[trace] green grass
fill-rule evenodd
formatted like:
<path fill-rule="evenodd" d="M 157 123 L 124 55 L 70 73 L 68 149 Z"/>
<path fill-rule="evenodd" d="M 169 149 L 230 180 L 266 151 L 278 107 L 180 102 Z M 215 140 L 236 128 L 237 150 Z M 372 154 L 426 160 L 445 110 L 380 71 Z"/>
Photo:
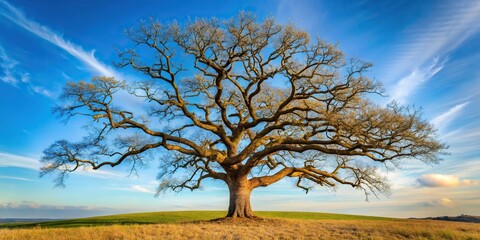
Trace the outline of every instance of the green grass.
<path fill-rule="evenodd" d="M 0 225 L 0 228 L 8 228 L 51 227 L 69 227 L 92 226 L 111 225 L 118 224 L 122 225 L 131 224 L 160 224 L 186 222 L 208 220 L 224 217 L 227 213 L 223 211 L 174 211 L 170 212 L 155 212 L 139 213 L 104 216 L 66 220 L 62 220 L 36 223 L 15 223 Z M 377 217 L 326 213 L 300 212 L 286 212 L 264 211 L 255 212 L 256 216 L 267 218 L 299 219 L 308 220 L 385 220 L 389 220 L 390 218 Z"/>
<path fill-rule="evenodd" d="M 37 222 L 7 222 L 5 223 L 0 223 L 0 228 L 10 227 L 17 226 L 22 226 L 28 224 L 33 224 Z"/>

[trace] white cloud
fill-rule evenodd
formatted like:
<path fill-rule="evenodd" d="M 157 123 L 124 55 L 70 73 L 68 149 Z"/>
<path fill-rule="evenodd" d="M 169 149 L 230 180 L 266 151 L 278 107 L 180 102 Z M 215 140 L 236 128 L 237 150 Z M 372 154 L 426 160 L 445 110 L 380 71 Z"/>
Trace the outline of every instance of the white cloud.
<path fill-rule="evenodd" d="M 41 165 L 39 161 L 39 157 L 38 159 L 27 157 L 21 156 L 5 153 L 0 152 L 0 167 L 17 167 L 31 169 L 39 171 Z"/>
<path fill-rule="evenodd" d="M 433 174 L 425 174 L 423 175 L 417 179 L 417 181 L 421 186 L 426 187 L 455 187 L 463 185 L 479 185 L 480 181 L 476 180 L 464 179 L 463 180 L 459 179 L 459 177 L 453 175 Z"/>
<path fill-rule="evenodd" d="M 454 206 L 453 201 L 451 199 L 444 197 L 440 199 L 438 203 L 442 206 L 446 207 L 450 207 L 450 208 Z"/>
<path fill-rule="evenodd" d="M 439 115 L 431 120 L 431 123 L 437 127 L 438 129 L 442 129 L 444 128 L 457 117 L 462 110 L 467 106 L 469 102 L 467 101 L 460 104 L 458 104 L 451 108 L 446 112 Z"/>
<path fill-rule="evenodd" d="M 0 45 L 0 74 L 2 71 L 4 76 L 0 75 L 0 80 L 14 86 L 18 87 L 22 84 L 34 92 L 43 95 L 47 97 L 53 97 L 52 92 L 43 87 L 34 84 L 30 82 L 30 74 L 22 71 L 16 66 L 20 63 L 14 59 L 8 56 L 3 47 Z"/>
<path fill-rule="evenodd" d="M 151 193 L 152 194 L 156 192 L 150 188 L 152 186 L 149 186 L 149 188 L 139 185 L 131 185 L 128 187 L 107 187 L 104 189 L 115 190 L 133 192 Z"/>
<path fill-rule="evenodd" d="M 123 178 L 124 176 L 118 173 L 110 171 L 104 170 L 98 170 L 100 169 L 95 170 L 90 166 L 86 166 L 80 171 L 73 172 L 75 173 L 88 176 L 102 178 Z"/>
<path fill-rule="evenodd" d="M 393 98 L 402 101 L 406 101 L 409 94 L 443 68 L 444 62 L 440 64 L 434 60 L 434 64 L 430 64 L 429 67 L 423 68 L 429 62 L 436 58 L 445 56 L 457 48 L 466 40 L 471 36 L 480 30 L 480 26 L 477 21 L 480 17 L 480 1 L 472 1 L 465 0 L 459 1 L 449 2 L 450 6 L 439 5 L 439 7 L 431 9 L 431 14 L 436 17 L 429 18 L 425 21 L 417 22 L 417 25 L 410 26 L 406 33 L 405 39 L 408 39 L 401 44 L 393 55 L 392 65 L 389 67 L 390 71 L 386 78 L 391 81 L 397 79 L 402 79 L 397 84 L 393 84 L 391 90 Z M 400 90 L 395 89 L 400 86 Z"/>
<path fill-rule="evenodd" d="M 414 206 L 420 206 L 423 208 L 427 208 L 438 209 L 438 210 L 446 208 L 454 208 L 455 206 L 454 202 L 449 198 L 445 197 L 441 197 L 440 199 L 437 199 L 425 202 L 418 203 L 413 205 Z"/>
<path fill-rule="evenodd" d="M 133 185 L 132 184 L 131 189 L 138 192 L 150 193 L 154 193 L 154 191 L 146 188 L 139 185 Z"/>
<path fill-rule="evenodd" d="M 103 207 L 81 206 L 56 205 L 51 205 L 43 204 L 31 201 L 23 201 L 19 203 L 9 202 L 0 203 L 0 209 L 35 209 L 56 210 L 76 210 L 91 211 L 100 210 L 111 209 L 109 208 Z"/>
<path fill-rule="evenodd" d="M 33 179 L 27 178 L 18 177 L 10 176 L 0 176 L 0 179 L 8 179 L 12 180 L 27 181 L 33 181 Z"/>
<path fill-rule="evenodd" d="M 30 74 L 28 73 L 23 73 L 20 78 L 21 82 L 25 83 L 29 83 L 30 81 Z"/>
<path fill-rule="evenodd" d="M 110 67 L 96 59 L 94 55 L 95 51 L 93 50 L 89 52 L 85 51 L 79 46 L 71 42 L 66 40 L 60 35 L 56 33 L 47 27 L 29 19 L 18 9 L 7 2 L 0 0 L 0 14 L 26 30 L 47 41 L 61 48 L 82 62 L 97 74 L 104 76 L 113 76 L 118 78 L 122 77 Z"/>
<path fill-rule="evenodd" d="M 5 153 L 0 152 L 0 167 L 17 167 L 35 170 L 40 171 L 41 164 L 39 160 L 41 157 L 34 158 L 16 155 Z M 94 170 L 90 167 L 86 167 L 81 170 L 75 172 L 72 174 L 78 174 L 87 176 L 91 177 L 102 178 L 120 178 L 125 177 L 118 173 L 110 171 L 104 170 Z"/>
<path fill-rule="evenodd" d="M 22 78 L 17 71 L 15 67 L 18 65 L 18 62 L 8 56 L 4 49 L 0 45 L 0 68 L 1 72 L 3 72 L 1 76 L 0 74 L 0 79 L 4 82 L 12 85 L 16 85 L 19 81 L 18 77 L 19 78 Z"/>
<path fill-rule="evenodd" d="M 129 212 L 133 210 L 124 208 L 118 209 L 110 207 L 90 206 L 61 205 L 55 205 L 29 201 L 22 201 L 20 202 L 0 202 L 0 216 L 7 218 L 51 218 L 49 219 L 58 218 L 70 218 L 89 217 L 93 216 L 115 214 Z"/>
<path fill-rule="evenodd" d="M 453 162 L 450 164 L 456 166 L 461 166 L 465 161 L 459 162 L 457 161 L 466 158 L 473 163 L 470 167 L 461 169 L 463 168 L 457 169 L 463 173 L 467 171 L 472 171 L 476 169 L 480 171 L 480 160 L 478 158 L 480 151 L 480 129 L 474 125 L 479 123 L 478 122 L 472 121 L 470 126 L 464 125 L 458 129 L 440 135 L 443 141 L 447 142 L 450 146 L 449 151 L 455 158 L 450 158 Z"/>
<path fill-rule="evenodd" d="M 61 72 L 62 76 L 67 80 L 71 80 L 73 78 L 71 77 L 65 73 L 63 72 Z"/>
<path fill-rule="evenodd" d="M 443 69 L 446 62 L 446 60 L 439 62 L 439 58 L 434 58 L 431 64 L 425 68 L 417 69 L 412 72 L 407 76 L 403 78 L 394 86 L 391 98 L 396 101 L 403 104 L 407 102 L 408 96 L 415 92 L 416 89 L 429 80 L 439 72 Z"/>
<path fill-rule="evenodd" d="M 45 96 L 48 97 L 53 97 L 53 93 L 50 91 L 42 87 L 38 86 L 36 86 L 32 85 L 31 88 L 34 92 Z"/>

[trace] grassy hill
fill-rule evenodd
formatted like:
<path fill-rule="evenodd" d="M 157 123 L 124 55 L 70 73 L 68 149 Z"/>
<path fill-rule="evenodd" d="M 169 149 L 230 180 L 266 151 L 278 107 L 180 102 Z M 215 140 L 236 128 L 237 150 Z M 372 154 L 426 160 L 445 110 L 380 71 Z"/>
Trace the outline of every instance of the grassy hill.
<path fill-rule="evenodd" d="M 158 212 L 127 214 L 35 223 L 16 223 L 7 227 L 0 228 L 0 240 L 6 239 L 11 240 L 52 240 L 69 239 L 73 240 L 98 239 L 249 239 L 390 239 L 480 239 L 480 224 L 451 222 L 432 220 L 422 220 L 398 219 L 364 216 L 322 213 L 300 212 L 256 212 L 257 216 L 262 217 L 252 220 L 243 220 L 201 221 L 222 218 L 226 213 L 222 211 L 183 211 L 179 212 Z"/>
<path fill-rule="evenodd" d="M 13 223 L 0 225 L 0 228 L 17 228 L 40 227 L 70 227 L 93 226 L 113 225 L 118 224 L 122 225 L 131 224 L 160 224 L 175 223 L 199 221 L 210 220 L 224 217 L 227 213 L 223 211 L 174 211 L 170 212 L 152 212 L 114 215 L 75 219 L 51 221 L 34 223 Z M 265 211 L 255 212 L 256 216 L 263 218 L 284 219 L 322 220 L 394 220 L 389 218 L 341 214 L 306 212 L 287 212 Z"/>

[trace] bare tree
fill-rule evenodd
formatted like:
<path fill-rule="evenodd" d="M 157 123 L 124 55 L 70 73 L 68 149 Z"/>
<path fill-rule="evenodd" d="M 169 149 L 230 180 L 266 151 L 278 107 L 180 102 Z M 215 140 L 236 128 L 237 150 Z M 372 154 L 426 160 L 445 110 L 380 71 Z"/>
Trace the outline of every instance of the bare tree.
<path fill-rule="evenodd" d="M 97 169 L 108 166 L 113 167 L 128 161 L 134 168 L 139 164 L 147 164 L 153 149 L 162 149 L 159 192 L 168 189 L 179 191 L 186 188 L 192 190 L 199 188 L 203 179 L 212 178 L 225 182 L 231 192 L 227 217 L 253 217 L 249 196 L 254 188 L 268 186 L 286 177 L 294 178 L 297 186 L 307 191 L 315 185 L 331 187 L 341 184 L 364 190 L 366 194 L 388 192 L 389 188 L 385 178 L 376 170 L 378 166 L 398 166 L 402 159 L 418 159 L 428 163 L 436 163 L 446 146 L 435 139 L 435 131 L 419 114 L 418 110 L 393 104 L 383 107 L 375 104 L 366 97 L 371 93 L 382 94 L 381 84 L 362 75 L 372 65 L 356 59 L 347 60 L 337 47 L 320 39 L 311 40 L 308 34 L 290 25 L 283 26 L 270 19 L 258 23 L 252 14 L 242 13 L 229 20 L 201 19 L 185 24 L 165 24 L 150 20 L 127 32 L 135 47 L 121 52 L 119 67 L 131 67 L 146 76 L 147 80 L 135 83 L 127 83 L 112 78 L 98 77 L 89 82 L 71 82 L 66 85 L 61 99 L 64 104 L 56 109 L 60 116 L 67 118 L 77 115 L 87 116 L 93 121 L 88 125 L 92 133 L 79 142 L 57 141 L 44 151 L 42 174 L 58 172 L 57 184 L 62 185 L 65 175 L 82 167 Z M 138 112 L 124 110 L 113 100 L 119 90 L 145 100 L 146 109 Z"/>

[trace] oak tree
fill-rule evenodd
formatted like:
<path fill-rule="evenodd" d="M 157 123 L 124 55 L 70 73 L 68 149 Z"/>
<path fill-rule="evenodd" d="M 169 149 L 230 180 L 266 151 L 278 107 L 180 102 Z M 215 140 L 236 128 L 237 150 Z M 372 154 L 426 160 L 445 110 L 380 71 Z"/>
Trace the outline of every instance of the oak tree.
<path fill-rule="evenodd" d="M 432 126 L 422 119 L 418 110 L 393 104 L 386 106 L 377 105 L 368 98 L 371 94 L 382 94 L 381 83 L 364 76 L 372 64 L 356 59 L 347 59 L 337 47 L 318 38 L 310 39 L 309 34 L 291 25 L 281 25 L 270 19 L 259 22 L 252 14 L 242 13 L 231 19 L 199 19 L 183 24 L 163 24 L 154 20 L 146 21 L 126 32 L 134 47 L 120 52 L 118 66 L 132 68 L 145 76 L 144 81 L 128 82 L 108 77 L 96 77 L 89 81 L 70 82 L 64 87 L 61 104 L 55 110 L 62 117 L 85 116 L 92 120 L 88 124 L 89 134 L 80 142 L 57 141 L 44 151 L 42 174 L 58 173 L 57 183 L 61 185 L 67 174 L 83 167 L 95 169 L 128 163 L 134 168 L 140 164 L 149 164 L 149 159 L 161 154 L 158 192 L 168 189 L 176 191 L 199 188 L 204 179 L 211 178 L 225 182 L 231 192 L 227 217 L 253 217 L 249 196 L 254 188 L 268 186 L 284 178 L 293 178 L 298 187 L 308 192 L 314 186 L 334 187 L 338 185 L 345 185 L 364 190 L 366 195 L 388 192 L 389 188 L 385 177 L 376 169 L 380 166 L 397 166 L 410 159 L 416 159 L 429 163 L 436 163 L 446 146 L 437 140 Z M 143 100 L 145 109 L 126 109 L 116 97 L 120 91 Z"/>

